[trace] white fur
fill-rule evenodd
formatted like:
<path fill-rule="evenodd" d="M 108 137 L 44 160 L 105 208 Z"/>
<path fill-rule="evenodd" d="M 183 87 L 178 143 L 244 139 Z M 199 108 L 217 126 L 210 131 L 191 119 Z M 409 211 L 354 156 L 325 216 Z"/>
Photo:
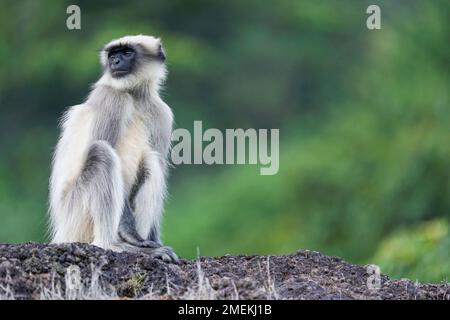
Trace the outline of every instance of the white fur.
<path fill-rule="evenodd" d="M 128 91 L 138 87 L 148 94 L 145 99 L 137 101 L 132 99 L 130 105 L 123 106 L 124 125 L 116 144 L 113 148 L 104 142 L 93 141 L 91 134 L 97 109 L 87 103 L 72 107 L 66 112 L 62 120 L 62 132 L 54 154 L 52 173 L 50 180 L 50 225 L 52 241 L 56 243 L 77 241 L 93 243 L 104 248 L 117 249 L 117 230 L 124 203 L 123 196 L 129 194 L 136 179 L 140 162 L 143 160 L 151 174 L 136 196 L 135 209 L 136 229 L 141 236 L 146 239 L 152 227 L 159 229 L 166 189 L 167 156 L 169 151 L 173 117 L 171 110 L 159 97 L 158 90 L 166 75 L 165 64 L 153 62 L 147 65 L 135 74 L 116 79 L 106 72 L 94 86 L 93 95 L 103 86 L 111 87 L 128 95 Z M 101 143 L 105 151 L 110 154 L 113 161 L 111 176 L 113 186 L 109 186 L 113 195 L 112 203 L 103 204 L 98 194 L 93 194 L 92 190 L 101 190 L 103 181 L 96 181 L 93 187 L 74 194 L 76 184 L 80 182 L 80 176 L 87 158 L 87 154 L 93 143 Z M 124 37 L 113 41 L 109 45 L 118 43 L 141 44 L 149 50 L 157 50 L 161 41 L 153 37 L 140 35 Z M 101 52 L 101 60 L 103 64 L 107 63 L 105 52 Z M 113 208 L 112 212 L 105 212 L 107 207 Z"/>
<path fill-rule="evenodd" d="M 117 89 L 124 90 L 129 89 L 142 84 L 145 80 L 149 85 L 151 90 L 157 93 L 162 83 L 166 79 L 167 71 L 165 65 L 158 63 L 149 63 L 142 69 L 135 73 L 119 79 L 113 78 L 109 73 L 105 73 L 97 83 L 96 85 L 109 85 Z M 105 47 L 107 47 L 121 44 L 124 45 L 129 45 L 138 44 L 142 45 L 150 52 L 157 52 L 161 43 L 161 39 L 150 36 L 137 35 L 135 36 L 126 36 L 109 42 Z M 100 59 L 103 66 L 105 69 L 108 62 L 107 52 L 103 49 L 100 54 Z"/>

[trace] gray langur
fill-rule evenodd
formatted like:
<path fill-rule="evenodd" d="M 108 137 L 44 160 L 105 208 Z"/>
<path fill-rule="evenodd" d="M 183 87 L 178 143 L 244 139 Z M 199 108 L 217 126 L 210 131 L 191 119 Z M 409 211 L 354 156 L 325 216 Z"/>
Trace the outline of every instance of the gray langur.
<path fill-rule="evenodd" d="M 104 74 L 95 84 L 85 103 L 71 107 L 64 115 L 61 122 L 62 132 L 54 153 L 50 187 L 50 230 L 53 243 L 78 242 L 87 242 L 103 248 L 118 251 L 143 252 L 166 261 L 179 261 L 171 248 L 162 245 L 160 238 L 160 225 L 166 188 L 166 181 L 173 117 L 170 107 L 159 97 L 159 89 L 166 76 L 165 55 L 160 39 L 149 36 L 140 35 L 125 37 L 112 41 L 102 49 L 100 56 Z"/>

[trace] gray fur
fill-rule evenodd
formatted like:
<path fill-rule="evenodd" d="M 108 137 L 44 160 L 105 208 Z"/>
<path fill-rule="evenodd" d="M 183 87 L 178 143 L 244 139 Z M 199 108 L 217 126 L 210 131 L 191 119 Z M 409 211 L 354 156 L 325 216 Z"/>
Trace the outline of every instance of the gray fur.
<path fill-rule="evenodd" d="M 121 240 L 125 242 L 134 246 L 152 248 L 157 248 L 163 246 L 159 242 L 149 241 L 144 240 L 137 232 L 135 228 L 136 222 L 131 208 L 128 200 L 126 200 L 119 227 L 119 236 Z"/>
<path fill-rule="evenodd" d="M 159 227 L 158 229 L 156 226 L 152 226 L 148 235 L 147 239 L 148 241 L 152 241 L 156 243 L 161 244 L 160 235 Z"/>
<path fill-rule="evenodd" d="M 95 85 L 85 104 L 81 105 L 67 113 L 64 119 L 63 132 L 55 153 L 51 180 L 50 197 L 51 206 L 50 211 L 53 242 L 86 241 L 108 249 L 142 252 L 175 263 L 178 259 L 173 250 L 161 244 L 160 237 L 160 222 L 166 188 L 167 156 L 169 151 L 172 126 L 172 113 L 169 107 L 159 98 L 158 89 L 165 76 L 165 67 L 161 58 L 162 47 L 159 39 L 146 36 L 128 36 L 111 42 L 100 54 L 105 73 Z M 146 128 L 149 141 L 147 146 L 138 146 L 136 151 L 145 154 L 136 173 L 134 165 L 127 166 L 121 163 L 124 150 L 126 132 L 137 118 L 133 118 L 136 112 L 139 116 L 139 120 Z M 118 79 L 113 77 L 109 70 L 107 62 L 108 50 L 123 43 L 133 47 L 137 51 L 135 67 L 127 77 Z M 74 153 L 80 159 L 79 154 L 84 154 L 80 173 L 76 173 L 70 168 L 80 168 L 80 160 L 72 161 Z M 79 128 L 83 131 L 81 137 L 85 137 L 81 144 L 77 144 Z M 90 235 L 89 223 L 93 224 L 92 239 L 87 239 Z M 130 190 L 130 177 L 135 177 Z M 74 146 L 82 146 L 75 150 Z"/>
<path fill-rule="evenodd" d="M 130 195 L 128 198 L 132 210 L 136 209 L 136 204 L 135 202 L 136 196 L 139 191 L 146 180 L 150 175 L 150 171 L 149 170 L 145 165 L 143 161 L 141 160 L 139 167 L 138 172 L 136 176 L 136 180 L 133 185 L 131 190 Z"/>
<path fill-rule="evenodd" d="M 132 102 L 130 95 L 106 86 L 98 86 L 91 94 L 86 103 L 96 109 L 96 116 L 92 134 L 93 140 L 104 140 L 110 143 L 111 146 L 115 146 L 122 129 L 126 124 L 126 117 L 124 117 L 124 106 Z"/>
<path fill-rule="evenodd" d="M 112 152 L 114 152 L 108 143 L 104 141 L 96 141 L 91 146 L 88 153 L 84 169 L 80 177 L 81 183 L 78 184 L 78 188 L 84 188 L 89 197 L 92 209 L 98 211 L 93 215 L 94 229 L 104 229 L 100 232 L 104 233 L 112 229 L 113 223 L 111 219 L 112 217 L 110 213 L 113 209 L 111 206 L 115 203 L 110 200 L 116 195 L 115 184 L 117 177 L 112 176 L 116 173 L 113 167 L 118 165 Z"/>

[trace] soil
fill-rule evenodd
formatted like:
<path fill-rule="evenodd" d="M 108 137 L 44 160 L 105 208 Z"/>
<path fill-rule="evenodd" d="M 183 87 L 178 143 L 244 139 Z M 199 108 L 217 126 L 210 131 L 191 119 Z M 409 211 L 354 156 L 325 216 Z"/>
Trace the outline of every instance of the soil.
<path fill-rule="evenodd" d="M 83 298 L 105 298 L 105 293 L 116 299 L 204 299 L 208 298 L 223 299 L 413 299 L 450 299 L 450 283 L 420 284 L 406 279 L 392 280 L 386 275 L 381 274 L 378 289 L 374 277 L 366 266 L 352 265 L 339 258 L 326 256 L 317 252 L 302 250 L 292 254 L 277 256 L 243 256 L 201 257 L 196 260 L 181 260 L 180 264 L 171 264 L 142 255 L 114 252 L 86 244 L 76 243 L 60 245 L 53 245 L 34 243 L 25 243 L 16 245 L 0 244 L 0 297 L 17 299 L 36 299 L 45 298 L 44 292 L 53 292 L 52 298 L 70 298 L 66 285 L 69 267 L 76 265 L 83 284 L 88 289 L 101 270 L 100 283 L 105 292 L 92 294 Z"/>

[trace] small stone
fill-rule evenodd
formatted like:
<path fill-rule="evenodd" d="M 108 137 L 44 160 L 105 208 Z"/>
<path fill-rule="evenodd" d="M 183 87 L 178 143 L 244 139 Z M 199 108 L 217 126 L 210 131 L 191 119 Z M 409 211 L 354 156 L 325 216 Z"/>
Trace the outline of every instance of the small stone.
<path fill-rule="evenodd" d="M 2 261 L 4 262 L 0 263 L 0 272 L 5 272 L 9 270 L 12 266 L 12 264 L 8 261 Z"/>

